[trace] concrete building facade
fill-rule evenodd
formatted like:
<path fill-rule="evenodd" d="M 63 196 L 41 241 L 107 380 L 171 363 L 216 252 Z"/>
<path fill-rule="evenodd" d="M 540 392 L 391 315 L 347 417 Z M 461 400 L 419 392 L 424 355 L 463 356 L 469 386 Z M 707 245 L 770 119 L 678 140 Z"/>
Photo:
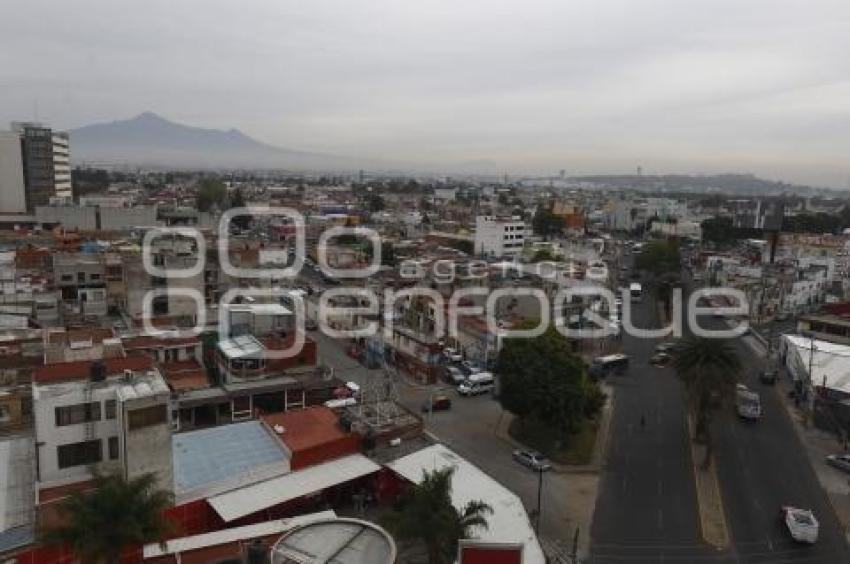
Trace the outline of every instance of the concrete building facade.
<path fill-rule="evenodd" d="M 8 131 L 0 131 L 0 213 L 23 213 L 27 211 L 20 137 L 19 133 Z"/>
<path fill-rule="evenodd" d="M 525 222 L 518 217 L 477 216 L 476 221 L 476 227 L 474 249 L 475 255 L 491 257 L 514 257 L 521 253 L 524 245 L 526 228 Z"/>

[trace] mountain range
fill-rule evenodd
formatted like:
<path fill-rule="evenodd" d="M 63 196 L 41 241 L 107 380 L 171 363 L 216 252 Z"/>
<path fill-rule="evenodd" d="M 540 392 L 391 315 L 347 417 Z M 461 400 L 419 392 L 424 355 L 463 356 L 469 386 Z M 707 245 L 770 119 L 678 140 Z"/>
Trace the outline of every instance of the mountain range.
<path fill-rule="evenodd" d="M 116 165 L 209 169 L 252 168 L 324 170 L 356 170 L 364 166 L 375 166 L 376 163 L 340 156 L 281 148 L 260 142 L 235 129 L 223 130 L 199 128 L 176 123 L 151 112 L 145 112 L 129 119 L 85 126 L 70 131 L 72 159 L 75 165 L 84 164 L 95 166 Z"/>

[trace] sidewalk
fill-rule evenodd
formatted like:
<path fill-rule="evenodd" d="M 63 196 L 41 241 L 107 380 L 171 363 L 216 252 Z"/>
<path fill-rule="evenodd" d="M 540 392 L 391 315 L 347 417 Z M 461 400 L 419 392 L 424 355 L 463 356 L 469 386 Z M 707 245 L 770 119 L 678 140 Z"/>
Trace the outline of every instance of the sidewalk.
<path fill-rule="evenodd" d="M 569 523 L 568 530 L 579 531 L 577 549 L 579 560 L 583 561 L 589 554 L 591 541 L 590 537 L 600 482 L 600 471 L 604 462 L 609 440 L 614 406 L 614 388 L 601 384 L 607 398 L 601 414 L 591 462 L 587 465 L 576 466 L 564 465 L 551 462 L 553 473 L 566 477 L 560 486 L 566 489 L 566 498 L 569 502 L 565 509 Z M 506 411 L 499 421 L 495 431 L 496 437 L 518 449 L 528 448 L 508 435 L 508 429 L 514 416 Z M 542 537 L 540 541 L 547 554 L 557 562 L 557 555 L 568 554 L 573 550 L 571 546 L 564 545 L 562 541 L 554 541 Z"/>
<path fill-rule="evenodd" d="M 787 383 L 783 381 L 778 390 L 783 395 L 783 402 L 788 412 L 789 416 L 810 460 L 811 465 L 845 533 L 846 540 L 850 543 L 850 475 L 826 464 L 824 460 L 826 455 L 843 452 L 843 445 L 834 434 L 819 429 L 805 423 L 803 415 L 786 397 Z"/>

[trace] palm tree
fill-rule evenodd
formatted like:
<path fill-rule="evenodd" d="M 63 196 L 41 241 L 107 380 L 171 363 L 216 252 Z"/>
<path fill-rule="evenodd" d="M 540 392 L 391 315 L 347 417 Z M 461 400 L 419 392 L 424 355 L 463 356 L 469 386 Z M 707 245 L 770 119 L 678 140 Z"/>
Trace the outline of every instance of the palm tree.
<path fill-rule="evenodd" d="M 42 542 L 49 544 L 68 544 L 83 562 L 110 564 L 120 562 L 121 551 L 128 547 L 151 542 L 162 542 L 172 530 L 172 523 L 163 517 L 163 511 L 172 504 L 172 493 L 156 489 L 156 478 L 154 474 L 146 474 L 125 481 L 121 475 L 95 475 L 93 490 L 72 493 L 59 507 L 63 523 L 42 533 Z"/>
<path fill-rule="evenodd" d="M 399 507 L 386 516 L 383 524 L 402 540 L 420 540 L 424 545 L 430 564 L 448 564 L 455 561 L 459 539 L 468 538 L 476 527 L 487 528 L 487 521 L 485 515 L 492 513 L 492 508 L 483 501 L 471 501 L 458 511 L 451 503 L 451 483 L 454 467 L 446 467 L 430 472 L 424 470 L 422 482 L 412 487 L 401 499 Z"/>
<path fill-rule="evenodd" d="M 711 463 L 712 449 L 710 426 L 714 412 L 733 394 L 736 384 L 741 363 L 737 353 L 730 341 L 715 339 L 691 337 L 686 339 L 674 350 L 673 366 L 686 388 L 695 420 L 694 440 L 702 442 L 707 446 L 703 465 L 707 467 Z"/>

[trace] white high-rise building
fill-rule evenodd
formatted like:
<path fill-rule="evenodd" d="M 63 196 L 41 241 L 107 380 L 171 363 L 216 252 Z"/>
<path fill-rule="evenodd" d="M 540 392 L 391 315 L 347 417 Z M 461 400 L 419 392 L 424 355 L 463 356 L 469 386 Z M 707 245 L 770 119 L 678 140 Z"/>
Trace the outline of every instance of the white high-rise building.
<path fill-rule="evenodd" d="M 20 135 L 16 132 L 10 131 L 0 131 L 0 213 L 24 213 L 27 209 Z"/>
<path fill-rule="evenodd" d="M 475 255 L 490 257 L 514 257 L 521 253 L 523 248 L 526 228 L 525 222 L 518 216 L 512 217 L 478 216 L 476 220 L 476 227 L 474 249 Z"/>

